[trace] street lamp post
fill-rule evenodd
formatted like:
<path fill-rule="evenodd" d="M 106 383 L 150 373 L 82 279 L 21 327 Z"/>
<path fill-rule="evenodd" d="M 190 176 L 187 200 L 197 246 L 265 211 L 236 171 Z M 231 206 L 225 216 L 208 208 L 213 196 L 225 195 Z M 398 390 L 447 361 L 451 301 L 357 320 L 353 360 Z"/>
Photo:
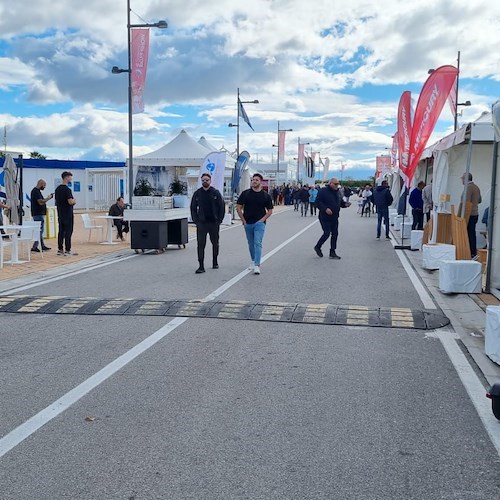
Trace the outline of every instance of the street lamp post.
<path fill-rule="evenodd" d="M 130 13 L 131 13 L 130 0 L 127 0 L 127 32 L 128 54 L 128 69 L 121 69 L 113 65 L 112 74 L 128 73 L 128 157 L 129 203 L 131 206 L 134 188 L 133 181 L 133 130 L 132 107 L 132 82 L 131 59 L 131 28 L 146 28 L 153 27 L 161 29 L 164 29 L 168 27 L 167 21 L 161 20 L 155 23 L 131 24 Z"/>
<path fill-rule="evenodd" d="M 280 157 L 280 132 L 284 132 L 293 131 L 293 129 L 280 129 L 280 124 L 278 120 L 278 134 L 277 155 L 277 168 L 276 181 L 277 185 L 279 185 L 279 181 Z"/>
<path fill-rule="evenodd" d="M 462 103 L 458 102 L 459 77 L 460 73 L 460 51 L 458 51 L 457 56 L 457 70 L 456 87 L 455 104 L 453 112 L 454 112 L 454 131 L 456 131 L 458 127 L 458 106 L 467 106 L 465 107 L 471 106 L 471 102 L 472 101 L 468 100 Z M 428 69 L 428 74 L 432 73 L 436 70 L 432 69 Z"/>
<path fill-rule="evenodd" d="M 259 104 L 259 100 L 256 99 L 251 101 L 240 101 L 240 95 L 239 88 L 237 88 L 237 124 L 229 123 L 228 126 L 231 127 L 235 127 L 237 130 L 237 142 L 236 157 L 235 168 L 240 154 L 240 133 L 239 135 L 240 127 L 240 103 L 243 104 L 251 103 L 252 104 Z M 231 210 L 232 218 L 234 218 L 235 212 L 235 205 L 234 201 L 236 191 L 233 187 L 235 171 L 233 168 L 231 179 Z"/>

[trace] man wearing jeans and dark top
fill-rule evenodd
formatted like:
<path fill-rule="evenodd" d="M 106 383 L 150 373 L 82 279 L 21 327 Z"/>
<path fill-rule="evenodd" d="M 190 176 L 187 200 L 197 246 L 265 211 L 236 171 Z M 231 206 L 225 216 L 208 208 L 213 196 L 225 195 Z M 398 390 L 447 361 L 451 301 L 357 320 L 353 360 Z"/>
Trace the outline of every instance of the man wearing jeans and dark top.
<path fill-rule="evenodd" d="M 206 244 L 207 234 L 209 235 L 212 246 L 213 262 L 212 269 L 218 269 L 219 239 L 219 229 L 224 217 L 225 209 L 225 204 L 221 194 L 217 189 L 211 187 L 211 177 L 209 173 L 205 172 L 201 177 L 202 187 L 195 191 L 192 198 L 190 207 L 191 217 L 197 228 L 197 246 L 199 267 L 194 273 L 199 274 L 205 272 L 204 263 L 204 257 Z"/>
<path fill-rule="evenodd" d="M 72 180 L 72 172 L 65 171 L 61 174 L 62 182 L 55 190 L 55 199 L 58 216 L 58 250 L 57 255 L 64 256 L 79 255 L 76 253 L 71 251 L 71 237 L 72 237 L 74 221 L 73 208 L 76 203 L 71 190 L 68 185 Z"/>
<path fill-rule="evenodd" d="M 251 264 L 250 269 L 253 269 L 254 274 L 261 274 L 260 267 L 262 251 L 262 243 L 265 231 L 266 221 L 272 214 L 273 210 L 273 203 L 269 194 L 263 189 L 261 184 L 263 179 L 261 174 L 257 173 L 252 176 L 251 183 L 251 188 L 246 190 L 241 193 L 237 201 L 237 212 L 244 226 L 251 258 Z"/>
<path fill-rule="evenodd" d="M 41 178 L 31 192 L 31 214 L 34 221 L 41 221 L 40 232 L 41 249 L 38 248 L 38 241 L 35 241 L 31 250 L 33 252 L 38 252 L 50 250 L 50 247 L 45 246 L 43 238 L 44 224 L 47 209 L 46 208 L 46 203 L 54 197 L 53 193 L 46 198 L 44 198 L 42 192 L 46 186 L 46 181 Z"/>

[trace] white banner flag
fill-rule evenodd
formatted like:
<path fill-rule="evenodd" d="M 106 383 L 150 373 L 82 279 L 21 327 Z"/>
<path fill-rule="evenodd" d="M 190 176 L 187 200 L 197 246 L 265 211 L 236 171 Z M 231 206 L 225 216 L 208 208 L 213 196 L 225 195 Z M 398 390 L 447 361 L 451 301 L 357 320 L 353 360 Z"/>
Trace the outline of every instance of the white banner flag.
<path fill-rule="evenodd" d="M 218 190 L 219 190 L 222 195 L 224 191 L 224 175 L 226 160 L 226 151 L 220 151 L 210 153 L 206 156 L 200 169 L 198 181 L 198 188 L 201 187 L 201 176 L 205 173 L 209 173 L 212 179 L 211 186 Z"/>

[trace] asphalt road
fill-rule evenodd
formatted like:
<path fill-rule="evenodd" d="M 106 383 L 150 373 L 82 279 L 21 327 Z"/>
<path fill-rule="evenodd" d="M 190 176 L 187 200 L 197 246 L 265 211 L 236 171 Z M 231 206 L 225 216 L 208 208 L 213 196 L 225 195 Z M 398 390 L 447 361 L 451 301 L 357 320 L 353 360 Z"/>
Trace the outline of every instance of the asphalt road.
<path fill-rule="evenodd" d="M 436 333 L 413 329 L 357 327 L 217 319 L 120 316 L 16 314 L 0 313 L 0 437 L 0 499 L 19 499 L 487 499 L 500 498 L 499 456 Z M 338 252 L 343 260 L 318 259 L 312 249 L 321 231 L 315 218 L 303 218 L 291 209 L 270 218 L 264 244 L 262 275 L 244 274 L 249 259 L 243 229 L 236 225 L 222 232 L 220 268 L 196 276 L 196 243 L 191 241 L 185 251 L 173 247 L 162 255 L 143 255 L 23 291 L 27 295 L 113 298 L 241 300 L 423 309 L 423 304 L 389 241 L 375 241 L 375 219 L 361 219 L 352 207 L 341 216 Z"/>

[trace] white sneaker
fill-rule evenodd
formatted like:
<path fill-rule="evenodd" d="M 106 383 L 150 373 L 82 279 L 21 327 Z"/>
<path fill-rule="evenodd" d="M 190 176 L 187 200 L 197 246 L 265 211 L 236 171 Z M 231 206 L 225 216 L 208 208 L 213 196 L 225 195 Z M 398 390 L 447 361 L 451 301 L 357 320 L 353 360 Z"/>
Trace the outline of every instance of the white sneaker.
<path fill-rule="evenodd" d="M 252 261 L 250 265 L 247 269 L 250 270 L 254 270 L 255 266 L 255 263 Z"/>
<path fill-rule="evenodd" d="M 259 275 L 261 274 L 260 267 L 256 265 L 254 268 L 254 274 Z"/>

